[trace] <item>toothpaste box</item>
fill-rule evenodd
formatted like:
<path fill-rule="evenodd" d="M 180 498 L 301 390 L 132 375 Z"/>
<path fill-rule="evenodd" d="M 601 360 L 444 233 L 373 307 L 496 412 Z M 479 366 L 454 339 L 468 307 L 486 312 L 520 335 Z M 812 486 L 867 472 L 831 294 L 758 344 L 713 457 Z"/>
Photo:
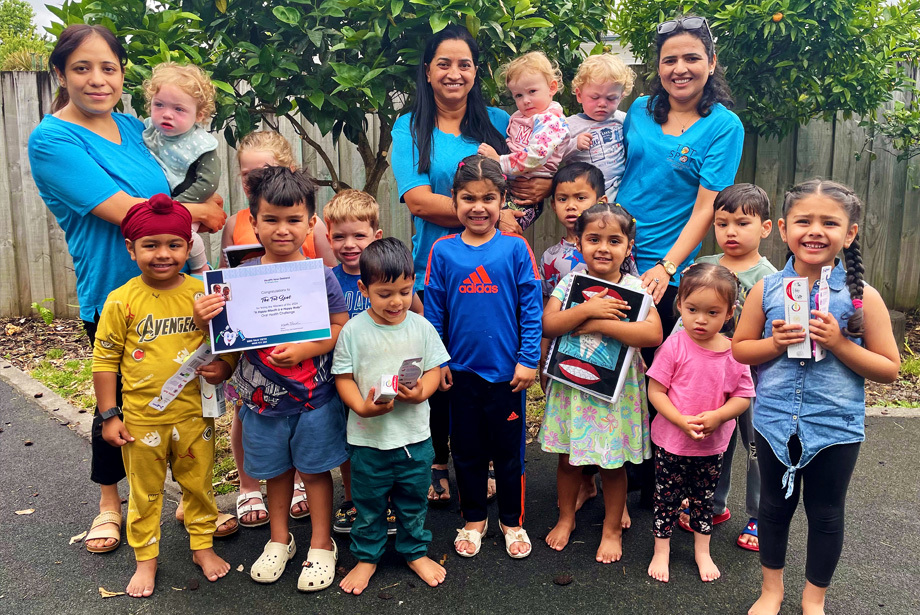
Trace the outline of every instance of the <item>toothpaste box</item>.
<path fill-rule="evenodd" d="M 393 400 L 397 396 L 398 392 L 397 390 L 399 381 L 398 375 L 384 375 L 381 378 L 376 388 L 374 400 L 375 403 L 386 403 Z"/>
<path fill-rule="evenodd" d="M 810 297 L 808 279 L 804 277 L 796 277 L 794 278 L 784 278 L 785 298 L 785 320 L 787 324 L 796 324 L 801 325 L 805 333 L 805 339 L 801 342 L 787 347 L 787 356 L 791 358 L 812 358 L 812 351 L 808 331 L 808 322 L 810 318 Z"/>
<path fill-rule="evenodd" d="M 829 289 L 828 280 L 832 270 L 831 266 L 822 267 L 818 290 L 815 301 L 815 307 L 818 311 L 827 312 L 829 309 Z M 813 342 L 813 353 L 815 361 L 820 361 L 826 358 L 826 350 L 816 342 Z"/>

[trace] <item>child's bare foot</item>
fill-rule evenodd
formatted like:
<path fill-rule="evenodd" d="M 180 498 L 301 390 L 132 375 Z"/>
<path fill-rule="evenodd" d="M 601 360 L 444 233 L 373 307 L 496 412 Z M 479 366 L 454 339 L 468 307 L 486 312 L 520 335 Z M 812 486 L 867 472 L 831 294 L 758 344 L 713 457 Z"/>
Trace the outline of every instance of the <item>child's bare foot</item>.
<path fill-rule="evenodd" d="M 818 587 L 807 581 L 802 596 L 802 603 L 801 603 L 803 615 L 824 615 L 825 599 L 827 588 Z"/>
<path fill-rule="evenodd" d="M 669 559 L 670 549 L 669 545 L 670 539 L 655 538 L 655 543 L 654 554 L 648 569 L 648 575 L 657 580 L 665 583 L 669 581 Z"/>
<path fill-rule="evenodd" d="M 596 554 L 596 561 L 605 564 L 615 562 L 620 560 L 622 556 L 622 528 L 618 527 L 608 529 L 606 522 L 603 529 L 601 542 Z"/>
<path fill-rule="evenodd" d="M 217 555 L 212 548 L 193 551 L 192 559 L 194 563 L 200 567 L 204 575 L 209 581 L 214 582 L 223 577 L 230 571 L 230 564 Z"/>
<path fill-rule="evenodd" d="M 756 602 L 749 608 L 748 615 L 778 615 L 783 601 L 783 592 L 769 591 L 765 588 Z"/>
<path fill-rule="evenodd" d="M 340 583 L 340 588 L 347 593 L 359 595 L 367 588 L 370 579 L 376 571 L 377 565 L 367 562 L 358 562 L 355 566 Z"/>
<path fill-rule="evenodd" d="M 571 534 L 575 528 L 575 521 L 567 522 L 560 518 L 557 523 L 548 534 L 545 539 L 546 544 L 551 548 L 558 551 L 562 550 L 567 546 Z"/>
<path fill-rule="evenodd" d="M 598 492 L 594 474 L 583 474 L 576 502 L 576 511 L 580 510 L 587 501 L 597 496 Z"/>
<path fill-rule="evenodd" d="M 147 560 L 137 561 L 136 573 L 132 576 L 126 589 L 126 593 L 131 596 L 138 598 L 151 596 L 154 592 L 156 571 L 157 571 L 157 558 Z"/>
<path fill-rule="evenodd" d="M 625 530 L 631 528 L 631 518 L 627 508 L 624 504 L 621 520 L 621 528 Z"/>
<path fill-rule="evenodd" d="M 176 520 L 180 522 L 184 522 L 185 515 L 184 512 L 184 506 L 180 498 L 178 503 L 175 515 Z"/>
<path fill-rule="evenodd" d="M 408 562 L 408 566 L 426 583 L 431 587 L 435 587 L 443 582 L 446 577 L 446 571 L 444 567 L 426 556 L 424 556 L 415 560 Z"/>
<path fill-rule="evenodd" d="M 694 556 L 699 569 L 701 580 L 705 582 L 710 582 L 718 579 L 721 575 L 720 571 L 713 561 L 709 553 L 698 553 Z"/>

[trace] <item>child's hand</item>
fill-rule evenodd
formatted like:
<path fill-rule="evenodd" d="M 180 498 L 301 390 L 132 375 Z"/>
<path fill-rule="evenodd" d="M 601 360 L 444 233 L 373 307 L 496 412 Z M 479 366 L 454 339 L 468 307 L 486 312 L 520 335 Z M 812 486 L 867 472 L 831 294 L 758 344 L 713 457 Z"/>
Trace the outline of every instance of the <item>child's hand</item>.
<path fill-rule="evenodd" d="M 120 447 L 136 439 L 129 433 L 120 417 L 115 416 L 103 421 L 102 426 L 102 438 L 109 444 L 116 447 Z"/>
<path fill-rule="evenodd" d="M 591 133 L 587 133 L 578 134 L 577 141 L 577 149 L 582 151 L 586 151 L 590 149 L 592 141 L 592 137 Z"/>
<path fill-rule="evenodd" d="M 228 379 L 232 373 L 232 369 L 230 365 L 222 359 L 218 358 L 211 362 L 210 364 L 199 367 L 195 372 L 200 376 L 204 377 L 207 382 L 215 386 Z"/>
<path fill-rule="evenodd" d="M 809 332 L 812 339 L 825 349 L 832 350 L 840 344 L 844 339 L 838 322 L 831 313 L 815 310 L 811 310 L 811 314 L 815 317 L 809 321 Z"/>
<path fill-rule="evenodd" d="M 611 297 L 607 298 L 608 290 L 606 288 L 596 294 L 583 304 L 590 318 L 607 319 L 618 320 L 626 318 L 626 311 L 630 309 L 629 304 L 622 300 Z"/>
<path fill-rule="evenodd" d="M 801 325 L 795 324 L 788 324 L 783 320 L 778 319 L 771 322 L 772 330 L 772 341 L 777 351 L 782 352 L 789 346 L 800 342 L 805 339 L 805 333 Z"/>
<path fill-rule="evenodd" d="M 409 388 L 405 385 L 400 383 L 398 386 L 398 393 L 396 399 L 403 402 L 411 404 L 419 404 L 426 400 L 427 398 L 421 385 L 421 379 L 419 379 L 413 388 Z"/>
<path fill-rule="evenodd" d="M 699 414 L 695 417 L 698 421 L 697 423 L 701 429 L 700 430 L 704 437 L 712 434 L 723 422 L 718 413 L 714 411 L 706 411 Z"/>
<path fill-rule="evenodd" d="M 378 403 L 373 401 L 376 391 L 376 387 L 372 387 L 364 401 L 364 412 L 360 414 L 365 417 L 381 416 L 392 411 L 394 407 L 394 400 Z"/>
<path fill-rule="evenodd" d="M 268 361 L 274 366 L 279 367 L 292 367 L 300 363 L 304 360 L 303 353 L 303 345 L 296 343 L 284 343 L 276 346 L 268 357 Z"/>
<path fill-rule="evenodd" d="M 677 426 L 688 436 L 693 440 L 701 440 L 706 437 L 703 431 L 703 426 L 699 416 L 682 416 L 682 422 Z"/>
<path fill-rule="evenodd" d="M 452 374 L 450 369 L 448 366 L 440 367 L 441 373 L 441 381 L 439 387 L 439 391 L 445 391 L 449 390 L 452 386 Z"/>
<path fill-rule="evenodd" d="M 528 368 L 520 364 L 516 364 L 514 375 L 510 383 L 513 388 L 512 392 L 515 393 L 527 390 L 534 382 L 536 378 L 536 368 Z"/>
<path fill-rule="evenodd" d="M 494 148 L 486 143 L 482 143 L 478 148 L 478 154 L 483 156 L 497 161 L 499 160 L 499 156 Z"/>
<path fill-rule="evenodd" d="M 193 310 L 193 319 L 196 326 L 202 331 L 206 333 L 209 331 L 209 322 L 218 314 L 222 311 L 225 301 L 220 293 L 215 293 L 202 296 L 195 300 Z"/>

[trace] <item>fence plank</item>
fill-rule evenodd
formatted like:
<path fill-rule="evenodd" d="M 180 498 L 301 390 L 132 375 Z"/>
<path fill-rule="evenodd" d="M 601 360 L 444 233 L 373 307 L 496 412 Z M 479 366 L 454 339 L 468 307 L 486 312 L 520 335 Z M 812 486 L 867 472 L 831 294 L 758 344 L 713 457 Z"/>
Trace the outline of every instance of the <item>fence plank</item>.
<path fill-rule="evenodd" d="M 903 205 L 904 209 L 900 229 L 900 245 L 894 306 L 898 308 L 909 308 L 920 304 L 920 156 L 916 156 L 908 162 Z M 910 77 L 915 87 L 920 87 L 920 67 L 912 67 Z"/>
<path fill-rule="evenodd" d="M 0 316 L 17 315 L 23 313 L 20 304 L 21 291 L 19 283 L 19 274 L 17 262 L 15 234 L 9 175 L 10 169 L 9 161 L 19 154 L 14 151 L 7 151 L 6 122 L 0 117 Z"/>
<path fill-rule="evenodd" d="M 793 186 L 795 173 L 796 132 L 781 141 L 771 138 L 759 138 L 757 145 L 757 158 L 755 168 L 755 184 L 765 190 L 771 202 L 771 214 L 774 221 L 774 230 L 768 238 L 761 243 L 761 254 L 765 256 L 779 269 L 785 264 L 786 247 L 775 227 L 775 222 L 782 214 L 782 205 L 785 192 Z"/>

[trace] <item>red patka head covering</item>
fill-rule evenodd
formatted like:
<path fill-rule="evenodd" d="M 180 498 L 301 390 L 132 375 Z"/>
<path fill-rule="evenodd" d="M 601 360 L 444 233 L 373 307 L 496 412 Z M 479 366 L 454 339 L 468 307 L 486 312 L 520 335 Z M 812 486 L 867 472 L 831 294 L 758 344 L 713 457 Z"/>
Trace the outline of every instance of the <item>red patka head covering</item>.
<path fill-rule="evenodd" d="M 121 224 L 121 232 L 126 239 L 133 241 L 141 237 L 165 234 L 178 236 L 189 242 L 191 241 L 191 230 L 192 220 L 191 215 L 185 207 L 164 194 L 156 194 L 147 201 L 136 204 L 129 209 Z"/>

